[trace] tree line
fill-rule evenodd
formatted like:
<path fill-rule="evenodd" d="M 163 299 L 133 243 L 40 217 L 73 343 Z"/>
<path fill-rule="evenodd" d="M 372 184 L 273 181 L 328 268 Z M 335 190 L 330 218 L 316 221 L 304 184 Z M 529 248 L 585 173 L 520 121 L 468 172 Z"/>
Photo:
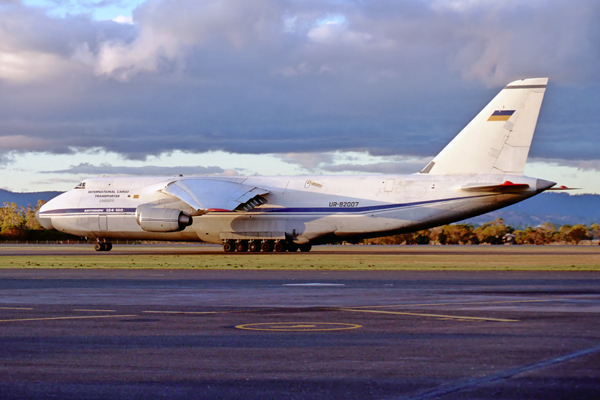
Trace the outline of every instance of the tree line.
<path fill-rule="evenodd" d="M 12 241 L 17 240 L 21 241 L 50 240 L 65 240 L 72 239 L 73 236 L 54 230 L 46 230 L 40 225 L 35 217 L 37 210 L 46 202 L 39 199 L 35 207 L 28 206 L 23 208 L 14 203 L 5 202 L 0 209 L 0 240 L 7 240 Z"/>
<path fill-rule="evenodd" d="M 519 244 L 543 245 L 550 244 L 578 244 L 585 240 L 592 240 L 600 235 L 600 224 L 594 223 L 588 226 L 582 224 L 557 226 L 547 222 L 535 227 L 527 227 L 523 229 L 515 229 L 505 224 L 504 220 L 500 218 L 494 221 L 488 222 L 480 226 L 462 223 L 441 226 L 415 232 L 359 241 L 358 243 L 369 244 L 440 244 L 444 245 L 457 244 L 487 244 L 498 245 L 509 241 Z M 5 202 L 0 209 L 0 240 L 61 240 L 72 239 L 71 235 L 53 230 L 46 230 L 40 226 L 35 217 L 36 211 L 46 202 L 40 199 L 35 207 L 21 207 L 13 203 Z"/>
<path fill-rule="evenodd" d="M 523 229 L 515 229 L 505 224 L 503 219 L 499 218 L 493 221 L 485 223 L 480 226 L 476 226 L 472 224 L 461 223 L 441 226 L 416 232 L 365 240 L 364 244 L 416 244 L 467 245 L 486 244 L 497 245 L 506 243 L 538 245 L 559 244 L 578 244 L 586 240 L 593 240 L 600 235 L 600 224 L 594 223 L 588 226 L 582 224 L 570 225 L 564 225 L 557 228 L 554 224 L 547 222 L 535 227 L 527 227 Z"/>

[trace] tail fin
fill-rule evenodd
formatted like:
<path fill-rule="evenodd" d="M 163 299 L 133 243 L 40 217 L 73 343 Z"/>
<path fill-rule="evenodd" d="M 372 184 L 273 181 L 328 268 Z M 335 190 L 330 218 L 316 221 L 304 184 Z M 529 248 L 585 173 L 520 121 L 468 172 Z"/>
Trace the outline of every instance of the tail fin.
<path fill-rule="evenodd" d="M 455 174 L 505 174 L 522 175 L 525 165 L 548 80 L 547 78 L 535 78 L 516 81 L 509 84 L 426 166 L 421 172 L 438 175 Z"/>

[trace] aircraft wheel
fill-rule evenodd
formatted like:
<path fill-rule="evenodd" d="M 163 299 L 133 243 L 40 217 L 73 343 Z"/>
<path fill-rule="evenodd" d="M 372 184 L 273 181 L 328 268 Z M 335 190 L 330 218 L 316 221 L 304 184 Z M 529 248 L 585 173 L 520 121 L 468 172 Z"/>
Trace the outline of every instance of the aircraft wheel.
<path fill-rule="evenodd" d="M 248 243 L 248 251 L 251 252 L 259 252 L 261 248 L 258 242 L 253 240 Z"/>
<path fill-rule="evenodd" d="M 238 252 L 246 252 L 248 249 L 248 242 L 246 241 L 238 241 L 235 246 L 235 250 Z"/>
<path fill-rule="evenodd" d="M 104 244 L 99 242 L 97 242 L 94 246 L 95 251 L 104 251 Z"/>
<path fill-rule="evenodd" d="M 233 241 L 229 240 L 228 240 L 223 243 L 223 248 L 225 252 L 231 252 L 235 251 L 235 246 Z"/>
<path fill-rule="evenodd" d="M 299 247 L 298 245 L 292 242 L 289 242 L 287 246 L 287 251 L 292 252 L 297 252 Z"/>
<path fill-rule="evenodd" d="M 274 245 L 273 241 L 269 240 L 262 242 L 261 247 L 261 251 L 264 252 L 272 252 L 273 250 Z"/>
<path fill-rule="evenodd" d="M 300 251 L 303 252 L 310 252 L 312 247 L 311 244 L 303 244 L 299 246 Z"/>
<path fill-rule="evenodd" d="M 285 242 L 279 241 L 274 244 L 274 248 L 273 251 L 276 252 L 285 252 L 286 250 Z"/>
<path fill-rule="evenodd" d="M 106 243 L 105 244 L 105 251 L 111 251 L 113 246 L 112 243 L 108 242 Z"/>

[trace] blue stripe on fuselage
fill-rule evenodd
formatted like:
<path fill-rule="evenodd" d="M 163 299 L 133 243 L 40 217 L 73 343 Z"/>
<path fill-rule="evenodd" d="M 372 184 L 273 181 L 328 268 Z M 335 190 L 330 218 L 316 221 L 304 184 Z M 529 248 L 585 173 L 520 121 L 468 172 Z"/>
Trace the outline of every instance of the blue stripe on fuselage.
<path fill-rule="evenodd" d="M 424 201 L 407 203 L 386 204 L 380 205 L 357 207 L 289 207 L 285 208 L 269 207 L 263 207 L 252 210 L 246 213 L 268 213 L 272 214 L 281 213 L 352 213 L 354 214 L 383 211 L 394 209 L 405 208 L 423 205 L 440 203 L 458 200 L 465 200 L 477 198 L 494 196 L 497 194 L 487 194 L 475 196 L 450 198 Z M 62 215 L 84 215 L 115 214 L 130 214 L 135 213 L 136 208 L 121 208 L 117 207 L 105 208 L 76 208 L 49 210 L 40 213 L 41 216 L 61 214 Z M 225 214 L 232 214 L 230 213 L 241 214 L 233 211 L 231 212 L 222 212 Z M 216 214 L 220 212 L 215 212 L 210 214 Z"/>
<path fill-rule="evenodd" d="M 488 194 L 483 195 L 464 197 L 460 197 L 441 199 L 407 203 L 388 204 L 371 206 L 355 207 L 302 207 L 274 208 L 262 207 L 255 212 L 274 213 L 336 213 L 340 212 L 349 213 L 360 213 L 380 211 L 394 209 L 411 207 L 428 204 L 443 203 L 443 202 L 466 199 L 472 199 L 476 198 L 493 196 L 496 194 Z"/>
<path fill-rule="evenodd" d="M 136 208 L 124 208 L 120 207 L 102 208 L 95 208 L 89 207 L 87 208 L 80 208 L 58 209 L 43 211 L 39 213 L 40 215 L 59 214 L 64 214 L 90 215 L 107 214 L 114 214 L 135 213 Z"/>

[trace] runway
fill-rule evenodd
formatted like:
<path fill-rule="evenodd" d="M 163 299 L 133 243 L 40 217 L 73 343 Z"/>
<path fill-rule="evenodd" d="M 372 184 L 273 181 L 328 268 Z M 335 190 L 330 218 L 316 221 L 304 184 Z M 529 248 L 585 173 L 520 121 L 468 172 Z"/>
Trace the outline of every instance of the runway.
<path fill-rule="evenodd" d="M 251 399 L 490 399 L 592 399 L 600 393 L 600 274 L 593 272 L 280 271 L 1 269 L 0 274 L 0 398 L 62 399 L 155 398 Z"/>

